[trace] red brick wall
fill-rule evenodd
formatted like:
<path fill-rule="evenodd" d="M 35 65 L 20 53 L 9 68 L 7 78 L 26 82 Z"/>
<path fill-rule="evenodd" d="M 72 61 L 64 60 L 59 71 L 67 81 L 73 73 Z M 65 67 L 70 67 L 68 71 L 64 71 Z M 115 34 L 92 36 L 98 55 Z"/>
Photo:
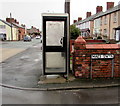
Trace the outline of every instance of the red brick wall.
<path fill-rule="evenodd" d="M 18 32 L 19 38 L 19 40 L 22 40 L 25 34 L 25 29 L 23 28 L 19 28 L 19 34 Z"/>
<path fill-rule="evenodd" d="M 104 49 L 100 49 L 98 45 L 98 48 L 94 48 L 94 47 L 90 49 L 86 48 L 86 44 L 79 43 L 77 40 L 77 44 L 75 40 L 74 49 L 73 57 L 74 61 L 73 59 L 74 68 L 75 76 L 77 76 L 85 78 L 90 78 L 92 76 L 92 78 L 105 77 L 111 77 L 112 75 L 112 59 L 96 60 L 92 60 L 92 63 L 91 60 L 91 55 L 96 54 L 113 54 L 114 56 L 114 77 L 120 77 L 120 45 L 118 48 L 112 49 L 105 49 L 105 46 Z M 91 62 L 92 64 L 92 75 L 91 73 Z M 110 44 L 106 45 L 107 46 Z M 102 45 L 101 43 L 100 45 Z M 80 66 L 81 65 L 83 66 Z"/>
<path fill-rule="evenodd" d="M 70 40 L 70 54 L 72 50 L 72 44 L 74 44 L 74 40 Z"/>

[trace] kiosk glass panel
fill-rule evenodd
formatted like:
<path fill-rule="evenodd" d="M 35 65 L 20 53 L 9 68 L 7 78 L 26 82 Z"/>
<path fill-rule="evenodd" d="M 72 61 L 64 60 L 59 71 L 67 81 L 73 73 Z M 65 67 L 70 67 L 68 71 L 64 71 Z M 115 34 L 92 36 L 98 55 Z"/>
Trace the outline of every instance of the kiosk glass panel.
<path fill-rule="evenodd" d="M 62 44 L 62 39 L 64 36 L 64 21 L 47 21 L 46 24 L 46 46 L 61 46 Z"/>

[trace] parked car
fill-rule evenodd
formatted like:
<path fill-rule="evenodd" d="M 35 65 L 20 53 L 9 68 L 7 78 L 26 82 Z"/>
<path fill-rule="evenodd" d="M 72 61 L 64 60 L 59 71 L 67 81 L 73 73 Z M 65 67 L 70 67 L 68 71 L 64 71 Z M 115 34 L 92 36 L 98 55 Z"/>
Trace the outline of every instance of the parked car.
<path fill-rule="evenodd" d="M 24 38 L 24 41 L 31 41 L 31 37 L 28 35 L 27 34 Z"/>
<path fill-rule="evenodd" d="M 40 39 L 41 37 L 40 36 L 36 36 L 36 39 Z"/>
<path fill-rule="evenodd" d="M 5 34 L 0 34 L 0 40 L 2 41 L 6 40 Z"/>
<path fill-rule="evenodd" d="M 42 43 L 42 36 L 36 36 L 36 39 L 40 39 L 40 43 Z"/>

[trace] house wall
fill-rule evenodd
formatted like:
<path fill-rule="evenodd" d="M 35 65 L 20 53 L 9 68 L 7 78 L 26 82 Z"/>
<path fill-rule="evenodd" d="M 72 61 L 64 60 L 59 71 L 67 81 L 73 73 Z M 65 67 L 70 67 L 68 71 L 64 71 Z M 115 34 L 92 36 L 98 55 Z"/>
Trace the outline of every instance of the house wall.
<path fill-rule="evenodd" d="M 0 20 L 0 25 L 5 25 L 5 30 L 4 28 L 6 36 L 6 40 L 11 40 L 11 27 L 7 25 L 1 21 Z"/>
<path fill-rule="evenodd" d="M 90 34 L 91 38 L 93 35 L 94 25 L 94 21 L 90 21 Z"/>
<path fill-rule="evenodd" d="M 114 12 L 110 14 L 103 16 L 102 16 L 94 21 L 96 22 L 96 25 L 93 27 L 96 27 L 94 28 L 99 27 L 99 24 L 100 26 L 100 28 L 102 37 L 105 39 L 115 39 L 115 29 L 113 28 L 118 28 L 116 27 L 120 26 L 120 20 L 119 22 L 120 16 L 119 17 L 120 11 L 117 11 L 117 12 Z M 117 17 L 116 15 L 117 19 L 116 17 L 117 21 L 115 23 L 114 21 L 114 14 L 116 13 Z M 107 20 L 107 21 L 106 25 L 105 23 L 105 16 Z M 105 28 L 107 32 L 106 33 L 105 35 Z M 100 22 L 100 18 L 102 18 L 102 19 Z M 98 21 L 99 19 L 99 22 L 97 23 L 96 21 Z M 102 20 L 102 24 L 101 25 L 99 23 L 101 23 Z"/>
<path fill-rule="evenodd" d="M 14 27 L 12 27 L 12 31 L 13 37 L 12 39 L 11 32 L 11 27 L 3 22 L 1 21 L 0 20 L 0 25 L 5 25 L 5 28 L 6 40 L 18 40 L 18 29 Z"/>
<path fill-rule="evenodd" d="M 18 28 L 19 32 L 18 30 L 18 39 L 21 40 L 24 38 L 25 34 L 25 28 Z"/>
<path fill-rule="evenodd" d="M 13 40 L 18 40 L 18 29 L 16 28 L 12 28 L 13 38 Z"/>
<path fill-rule="evenodd" d="M 120 9 L 118 12 L 118 26 L 120 26 Z M 119 5 L 120 7 L 120 4 Z"/>
<path fill-rule="evenodd" d="M 109 33 L 109 15 L 106 15 L 99 18 L 102 18 L 101 23 L 102 23 L 100 27 L 101 31 L 101 34 L 104 39 L 109 39 L 109 35 L 108 37 Z M 105 17 L 106 19 L 106 24 L 105 21 Z"/>
<path fill-rule="evenodd" d="M 118 27 L 118 20 L 119 22 L 118 17 L 118 11 L 113 13 L 111 15 L 110 28 L 110 32 L 109 36 L 110 34 L 110 39 L 115 39 L 115 29 L 113 29 Z M 117 21 L 115 23 L 114 20 L 114 13 L 116 13 L 117 16 L 116 17 Z"/>

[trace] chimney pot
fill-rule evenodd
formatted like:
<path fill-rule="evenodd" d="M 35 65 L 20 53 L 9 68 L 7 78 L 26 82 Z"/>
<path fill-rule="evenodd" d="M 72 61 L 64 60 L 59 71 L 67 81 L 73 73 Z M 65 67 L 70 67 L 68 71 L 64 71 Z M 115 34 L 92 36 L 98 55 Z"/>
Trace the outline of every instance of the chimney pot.
<path fill-rule="evenodd" d="M 10 23 L 13 22 L 15 22 L 14 18 L 6 18 L 6 21 Z"/>
<path fill-rule="evenodd" d="M 15 22 L 18 24 L 19 24 L 19 22 Z"/>
<path fill-rule="evenodd" d="M 107 2 L 107 10 L 114 7 L 114 2 Z"/>
<path fill-rule="evenodd" d="M 91 16 L 91 12 L 87 12 L 86 14 L 86 18 L 90 17 Z"/>
<path fill-rule="evenodd" d="M 77 21 L 78 20 L 74 20 L 73 23 L 76 23 Z"/>
<path fill-rule="evenodd" d="M 82 17 L 78 17 L 78 21 L 81 21 L 82 19 Z"/>
<path fill-rule="evenodd" d="M 101 6 L 97 6 L 96 9 L 96 14 L 103 11 L 103 7 Z"/>

